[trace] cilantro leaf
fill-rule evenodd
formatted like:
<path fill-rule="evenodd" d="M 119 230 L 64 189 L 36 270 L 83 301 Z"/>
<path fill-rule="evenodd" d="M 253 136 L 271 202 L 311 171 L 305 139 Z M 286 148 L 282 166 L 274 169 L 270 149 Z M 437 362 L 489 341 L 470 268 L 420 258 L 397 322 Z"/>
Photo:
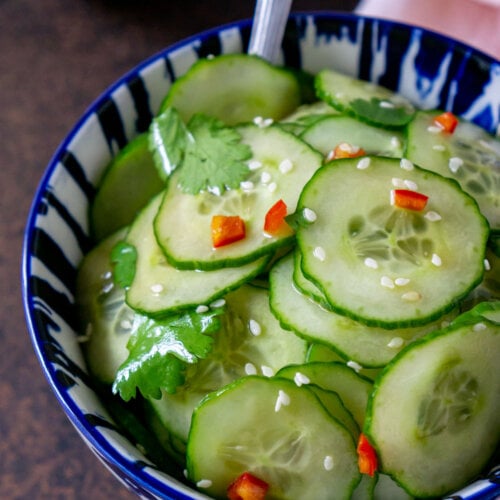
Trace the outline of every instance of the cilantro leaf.
<path fill-rule="evenodd" d="M 110 256 L 110 259 L 113 266 L 113 280 L 120 288 L 126 288 L 132 284 L 135 275 L 137 256 L 136 248 L 132 245 L 124 241 L 120 241 L 113 246 Z"/>
<path fill-rule="evenodd" d="M 144 397 L 160 398 L 162 389 L 170 393 L 175 393 L 177 386 L 184 384 L 186 365 L 196 363 L 199 359 L 204 358 L 211 352 L 213 341 L 212 335 L 220 329 L 220 319 L 223 309 L 214 309 L 202 314 L 191 311 L 179 314 L 162 319 L 156 319 L 138 314 L 134 318 L 133 332 L 128 343 L 129 356 L 118 369 L 113 386 L 113 393 L 118 394 L 126 401 L 136 396 L 137 388 Z"/>
<path fill-rule="evenodd" d="M 400 127 L 405 125 L 411 121 L 415 113 L 414 108 L 409 104 L 390 103 L 389 107 L 383 104 L 390 102 L 386 99 L 382 99 L 373 97 L 369 100 L 361 99 L 355 99 L 349 103 L 352 110 L 357 116 L 377 125 L 392 127 Z"/>

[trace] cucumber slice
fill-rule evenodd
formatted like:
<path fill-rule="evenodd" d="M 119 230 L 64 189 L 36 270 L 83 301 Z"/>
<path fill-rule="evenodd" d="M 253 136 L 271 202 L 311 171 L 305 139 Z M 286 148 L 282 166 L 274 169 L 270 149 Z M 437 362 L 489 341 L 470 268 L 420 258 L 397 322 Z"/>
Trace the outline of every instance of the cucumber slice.
<path fill-rule="evenodd" d="M 196 195 L 184 194 L 176 185 L 176 171 L 172 177 L 155 221 L 155 233 L 159 243 L 170 262 L 177 268 L 208 270 L 229 266 L 243 265 L 290 243 L 294 239 L 291 230 L 271 236 L 263 231 L 263 227 L 266 213 L 280 198 L 286 203 L 289 214 L 294 211 L 302 188 L 322 163 L 322 156 L 301 140 L 276 126 L 262 128 L 251 125 L 238 128 L 242 136 L 243 142 L 251 146 L 253 153 L 252 163 L 262 165 L 251 173 L 243 188 L 226 191 L 221 195 L 205 192 Z M 210 228 L 212 215 L 239 215 L 245 221 L 246 235 L 244 239 L 213 250 Z"/>
<path fill-rule="evenodd" d="M 285 365 L 304 362 L 307 351 L 307 344 L 293 334 L 282 329 L 270 311 L 268 290 L 247 285 L 226 295 L 226 312 L 222 320 L 222 327 L 215 337 L 213 349 L 210 355 L 196 364 L 188 367 L 185 384 L 173 395 L 164 393 L 161 400 L 151 400 L 150 403 L 156 412 L 160 421 L 170 433 L 186 443 L 192 412 L 201 399 L 208 393 L 218 389 L 239 377 L 252 373 L 272 375 Z"/>
<path fill-rule="evenodd" d="M 489 228 L 474 199 L 462 191 L 454 181 L 420 168 L 405 160 L 379 157 L 365 157 L 361 159 L 335 160 L 319 170 L 303 190 L 299 201 L 297 213 L 301 213 L 307 208 L 317 215 L 315 222 L 300 225 L 297 230 L 297 241 L 300 249 L 303 273 L 319 287 L 334 310 L 366 324 L 390 329 L 422 325 L 438 318 L 448 311 L 483 279 L 484 258 Z M 402 184 L 429 196 L 426 208 L 420 211 L 401 208 L 391 205 L 391 192 Z"/>
<path fill-rule="evenodd" d="M 165 188 L 165 184 L 161 179 L 154 164 L 152 154 L 148 148 L 148 133 L 143 133 L 134 139 L 123 148 L 108 166 L 102 179 L 90 210 L 90 221 L 93 235 L 96 241 L 100 241 L 117 230 L 131 223 L 140 209 L 144 207 L 149 200 Z"/>
<path fill-rule="evenodd" d="M 251 121 L 258 116 L 278 120 L 288 115 L 300 104 L 301 96 L 300 84 L 293 72 L 272 65 L 259 57 L 242 54 L 226 54 L 210 59 L 200 59 L 190 68 L 186 74 L 174 82 L 160 108 L 160 113 L 170 107 L 175 107 L 186 123 L 196 113 L 204 113 L 217 118 L 230 125 Z"/>
<path fill-rule="evenodd" d="M 126 229 L 122 229 L 105 239 L 84 257 L 78 271 L 76 283 L 76 305 L 82 326 L 81 331 L 86 332 L 87 338 L 82 338 L 82 347 L 90 373 L 98 380 L 106 384 L 111 384 L 114 380 L 117 369 L 127 357 L 129 353 L 126 346 L 132 330 L 134 311 L 125 304 L 125 293 L 123 289 L 114 285 L 110 257 L 111 250 L 117 242 L 122 240 L 126 234 Z"/>
<path fill-rule="evenodd" d="M 314 384 L 324 389 L 332 391 L 338 394 L 347 409 L 352 415 L 360 427 L 363 427 L 368 399 L 373 387 L 372 381 L 358 374 L 343 363 L 329 362 L 318 362 L 299 365 L 292 365 L 286 366 L 277 372 L 276 376 L 294 380 L 305 380 L 304 377 L 309 380 L 309 383 Z"/>
<path fill-rule="evenodd" d="M 379 327 L 369 327 L 350 318 L 325 309 L 322 302 L 316 303 L 298 291 L 292 280 L 294 261 L 293 254 L 288 254 L 272 267 L 270 274 L 270 303 L 272 311 L 284 326 L 310 342 L 318 342 L 328 346 L 338 354 L 344 362 L 353 361 L 360 365 L 361 369 L 385 366 L 402 348 L 414 340 L 428 333 L 441 327 L 443 321 L 450 321 L 457 313 L 451 313 L 440 319 L 418 327 L 401 328 L 396 330 L 390 330 Z"/>
<path fill-rule="evenodd" d="M 161 202 L 162 194 L 152 200 L 134 221 L 127 236 L 127 242 L 133 245 L 137 251 L 136 272 L 132 283 L 125 294 L 128 305 L 137 311 L 152 316 L 170 314 L 186 308 L 194 308 L 200 305 L 207 305 L 260 274 L 268 263 L 270 257 L 266 256 L 239 267 L 225 268 L 214 271 L 203 272 L 188 270 L 179 270 L 171 266 L 167 261 L 156 241 L 153 229 L 153 222 Z"/>
<path fill-rule="evenodd" d="M 315 85 L 318 97 L 337 109 L 354 115 L 362 120 L 377 126 L 390 127 L 401 127 L 410 122 L 414 115 L 415 109 L 411 102 L 402 96 L 382 86 L 345 75 L 330 69 L 321 70 L 316 76 Z"/>
<path fill-rule="evenodd" d="M 332 418 L 314 394 L 305 387 L 298 387 L 290 380 L 253 376 L 240 379 L 222 390 L 207 397 L 195 410 L 187 448 L 188 478 L 204 488 L 207 494 L 220 498 L 225 498 L 227 487 L 246 470 L 269 484 L 268 498 L 273 499 L 335 500 L 340 499 L 349 499 L 360 478 L 354 441 L 351 435 L 342 425 Z"/>
<path fill-rule="evenodd" d="M 482 305 L 458 318 L 446 329 L 433 333 L 404 350 L 382 373 L 376 382 L 368 407 L 365 431 L 376 449 L 383 472 L 390 475 L 411 494 L 418 497 L 441 496 L 464 485 L 480 472 L 493 452 L 500 437 L 500 366 L 497 359 L 500 346 L 500 322 L 489 321 L 488 309 L 500 311 L 500 303 Z"/>
<path fill-rule="evenodd" d="M 458 181 L 462 188 L 476 199 L 483 213 L 488 220 L 492 229 L 496 231 L 500 231 L 500 141 L 475 124 L 460 120 L 453 133 L 442 132 L 434 123 L 434 119 L 441 111 L 419 111 L 407 130 L 408 141 L 406 155 L 411 160 L 423 167 L 454 179 Z"/>
<path fill-rule="evenodd" d="M 385 129 L 368 124 L 350 116 L 340 115 L 326 116 L 308 126 L 300 136 L 305 141 L 326 156 L 333 149 L 338 145 L 342 143 L 346 143 L 360 147 L 368 154 L 383 156 L 400 157 L 402 156 L 404 145 L 404 138 L 402 132 Z"/>
<path fill-rule="evenodd" d="M 340 114 L 337 110 L 323 101 L 317 101 L 309 104 L 303 104 L 300 106 L 292 113 L 280 121 L 280 125 L 286 130 L 299 136 L 310 126 L 326 117 Z"/>

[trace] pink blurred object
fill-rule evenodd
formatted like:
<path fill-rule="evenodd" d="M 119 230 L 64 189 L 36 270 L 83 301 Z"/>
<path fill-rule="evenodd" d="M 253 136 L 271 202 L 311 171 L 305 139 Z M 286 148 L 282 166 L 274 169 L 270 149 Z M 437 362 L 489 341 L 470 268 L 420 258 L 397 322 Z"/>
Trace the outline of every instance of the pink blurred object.
<path fill-rule="evenodd" d="M 453 37 L 481 50 L 497 59 L 500 59 L 500 0 L 362 0 L 356 9 L 357 13 L 369 16 L 374 16 L 420 26 Z"/>

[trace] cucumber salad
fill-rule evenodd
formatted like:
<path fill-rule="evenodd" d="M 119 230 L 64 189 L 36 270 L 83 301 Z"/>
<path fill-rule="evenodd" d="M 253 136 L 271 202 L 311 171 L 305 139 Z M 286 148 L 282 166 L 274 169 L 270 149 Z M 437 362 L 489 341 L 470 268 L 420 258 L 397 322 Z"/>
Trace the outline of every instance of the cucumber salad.
<path fill-rule="evenodd" d="M 398 499 L 443 497 L 477 478 L 496 454 L 500 433 L 500 141 L 477 126 L 443 110 L 422 110 L 388 89 L 325 69 L 314 75 L 272 65 L 253 55 L 223 55 L 198 61 L 172 85 L 148 131 L 133 139 L 107 166 L 89 213 L 95 246 L 82 260 L 77 279 L 77 300 L 88 368 L 118 424 L 153 462 L 214 499 Z"/>

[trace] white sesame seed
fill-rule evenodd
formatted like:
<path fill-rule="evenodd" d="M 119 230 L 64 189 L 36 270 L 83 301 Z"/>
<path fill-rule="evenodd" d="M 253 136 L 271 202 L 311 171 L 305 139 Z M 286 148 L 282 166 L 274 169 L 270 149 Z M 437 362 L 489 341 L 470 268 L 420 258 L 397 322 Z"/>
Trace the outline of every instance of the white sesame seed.
<path fill-rule="evenodd" d="M 432 146 L 432 149 L 438 151 L 443 151 L 445 150 L 445 146 L 440 144 L 437 144 Z"/>
<path fill-rule="evenodd" d="M 395 108 L 395 104 L 389 101 L 380 101 L 379 106 L 382 108 L 386 108 L 391 109 Z"/>
<path fill-rule="evenodd" d="M 319 260 L 323 262 L 326 258 L 326 253 L 323 247 L 317 246 L 313 251 L 313 256 Z"/>
<path fill-rule="evenodd" d="M 251 160 L 248 164 L 248 168 L 252 171 L 256 170 L 262 167 L 262 162 L 261 162 L 257 160 Z"/>
<path fill-rule="evenodd" d="M 122 329 L 129 330 L 132 328 L 132 323 L 130 320 L 126 319 L 125 319 L 120 322 L 120 326 Z"/>
<path fill-rule="evenodd" d="M 351 360 L 347 362 L 347 366 L 352 369 L 356 372 L 359 373 L 362 369 L 363 367 L 358 363 L 352 360 Z"/>
<path fill-rule="evenodd" d="M 249 375 L 253 375 L 257 374 L 257 371 L 256 366 L 249 362 L 247 364 L 246 362 L 244 369 L 246 374 Z"/>
<path fill-rule="evenodd" d="M 418 191 L 418 187 L 417 183 L 411 180 L 407 179 L 405 179 L 404 182 L 405 187 L 406 187 L 409 189 L 414 191 Z"/>
<path fill-rule="evenodd" d="M 488 259 L 484 259 L 484 268 L 486 271 L 490 271 L 491 269 L 491 265 Z"/>
<path fill-rule="evenodd" d="M 210 60 L 213 59 L 214 59 L 215 55 L 213 54 L 208 54 L 206 58 Z"/>
<path fill-rule="evenodd" d="M 415 291 L 410 291 L 405 293 L 400 297 L 404 300 L 408 302 L 414 302 L 419 301 L 422 297 L 420 293 Z"/>
<path fill-rule="evenodd" d="M 210 304 L 210 308 L 214 309 L 222 307 L 226 304 L 226 301 L 223 299 L 218 299 Z"/>
<path fill-rule="evenodd" d="M 374 269 L 378 269 L 378 264 L 376 260 L 372 258 L 368 257 L 369 258 L 365 258 L 364 262 L 365 266 Z"/>
<path fill-rule="evenodd" d="M 307 384 L 306 385 L 310 383 L 310 379 L 307 376 L 300 372 L 296 372 L 294 376 L 294 380 L 295 384 L 299 387 L 305 384 Z"/>
<path fill-rule="evenodd" d="M 241 189 L 246 190 L 252 190 L 254 187 L 254 183 L 251 181 L 242 181 L 240 184 Z"/>
<path fill-rule="evenodd" d="M 442 265 L 442 260 L 440 256 L 434 253 L 433 254 L 431 258 L 431 261 L 434 266 L 438 267 Z"/>
<path fill-rule="evenodd" d="M 435 134 L 441 133 L 443 129 L 441 129 L 443 128 L 438 126 L 432 125 L 434 126 L 429 126 L 427 129 L 428 132 Z"/>
<path fill-rule="evenodd" d="M 208 479 L 202 479 L 196 483 L 196 486 L 199 488 L 210 488 L 212 485 L 212 481 Z"/>
<path fill-rule="evenodd" d="M 260 179 L 262 184 L 267 184 L 270 182 L 272 178 L 270 173 L 265 171 L 266 172 L 262 172 Z"/>
<path fill-rule="evenodd" d="M 327 154 L 325 158 L 325 161 L 328 162 L 334 159 L 335 157 L 335 150 L 331 149 Z"/>
<path fill-rule="evenodd" d="M 269 192 L 273 192 L 277 189 L 277 185 L 276 182 L 271 182 L 268 186 L 268 190 Z"/>
<path fill-rule="evenodd" d="M 257 116 L 253 118 L 253 123 L 258 126 L 262 126 L 263 122 L 263 117 L 261 116 Z"/>
<path fill-rule="evenodd" d="M 274 375 L 274 371 L 272 368 L 268 366 L 262 365 L 261 368 L 261 370 L 264 376 L 268 377 L 272 377 Z"/>
<path fill-rule="evenodd" d="M 358 161 L 357 165 L 357 169 L 362 170 L 363 170 L 367 169 L 370 165 L 371 161 L 369 157 L 365 157 Z"/>
<path fill-rule="evenodd" d="M 449 160 L 449 165 L 448 163 L 449 168 L 452 173 L 456 173 L 463 164 L 464 163 L 462 159 L 458 157 L 451 157 Z"/>
<path fill-rule="evenodd" d="M 487 328 L 487 326 L 483 323 L 478 323 L 474 325 L 473 330 L 473 331 L 477 332 L 486 330 Z"/>
<path fill-rule="evenodd" d="M 403 179 L 394 177 L 391 182 L 393 186 L 398 188 L 402 188 L 406 187 L 405 182 Z"/>
<path fill-rule="evenodd" d="M 336 98 L 339 99 L 343 99 L 343 98 L 345 94 L 342 92 L 336 92 L 335 95 Z"/>
<path fill-rule="evenodd" d="M 250 319 L 248 324 L 249 330 L 252 335 L 256 336 L 260 335 L 262 331 L 261 326 L 256 320 L 252 319 Z"/>
<path fill-rule="evenodd" d="M 440 221 L 442 218 L 440 214 L 434 211 L 428 211 L 424 216 L 426 219 L 432 222 Z"/>
<path fill-rule="evenodd" d="M 312 222 L 316 221 L 317 217 L 317 215 L 313 210 L 308 208 L 304 208 L 303 212 L 303 216 L 308 222 Z"/>
<path fill-rule="evenodd" d="M 400 337 L 395 337 L 391 339 L 387 345 L 389 348 L 393 348 L 396 349 L 402 347 L 404 343 L 404 340 Z"/>
<path fill-rule="evenodd" d="M 380 280 L 380 284 L 384 287 L 392 289 L 395 287 L 394 282 L 392 279 L 386 276 L 382 276 Z"/>
<path fill-rule="evenodd" d="M 263 120 L 262 124 L 264 127 L 271 126 L 269 125 L 273 124 L 274 120 L 271 118 L 267 118 Z"/>
<path fill-rule="evenodd" d="M 397 148 L 401 147 L 401 142 L 399 138 L 395 136 L 393 136 L 390 141 L 390 143 L 393 148 Z"/>
<path fill-rule="evenodd" d="M 284 159 L 279 165 L 279 169 L 281 173 L 285 174 L 289 172 L 293 169 L 293 164 L 291 160 L 287 158 L 288 159 Z"/>
<path fill-rule="evenodd" d="M 209 309 L 209 307 L 205 305 L 198 305 L 196 309 L 196 313 L 201 314 L 207 312 Z"/>
<path fill-rule="evenodd" d="M 288 394 L 282 390 L 279 390 L 277 399 L 275 405 L 275 412 L 278 412 L 281 408 L 283 406 L 288 406 L 290 403 L 290 398 Z"/>
<path fill-rule="evenodd" d="M 113 290 L 114 286 L 113 282 L 109 282 L 111 283 L 104 284 L 104 285 L 102 288 L 102 292 L 103 294 L 107 294 L 111 292 Z"/>
<path fill-rule="evenodd" d="M 395 279 L 394 282 L 396 286 L 403 286 L 407 285 L 410 281 L 410 279 L 402 277 L 399 277 Z"/>
<path fill-rule="evenodd" d="M 355 154 L 359 152 L 360 151 L 360 147 L 346 142 L 342 142 L 337 146 L 340 150 L 349 154 Z"/>
<path fill-rule="evenodd" d="M 153 293 L 156 294 L 160 294 L 164 289 L 163 285 L 161 284 L 152 284 L 150 288 Z"/>
<path fill-rule="evenodd" d="M 326 455 L 323 461 L 323 466 L 326 471 L 330 471 L 333 469 L 334 465 L 333 457 L 329 455 Z"/>
<path fill-rule="evenodd" d="M 400 162 L 400 166 L 403 170 L 410 171 L 414 169 L 414 167 L 413 163 L 409 160 L 405 158 L 402 158 Z"/>
<path fill-rule="evenodd" d="M 102 280 L 103 279 L 104 280 L 111 279 L 112 277 L 112 273 L 111 271 L 107 271 L 105 272 L 101 275 Z"/>

